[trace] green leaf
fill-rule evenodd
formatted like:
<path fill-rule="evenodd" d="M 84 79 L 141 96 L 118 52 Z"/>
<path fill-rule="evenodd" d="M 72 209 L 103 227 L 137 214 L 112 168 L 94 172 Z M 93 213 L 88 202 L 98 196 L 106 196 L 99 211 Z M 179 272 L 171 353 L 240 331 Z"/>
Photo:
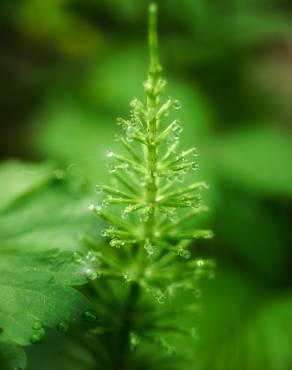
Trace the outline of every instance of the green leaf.
<path fill-rule="evenodd" d="M 221 270 L 217 274 L 216 282 L 209 283 L 204 288 L 204 309 L 198 323 L 198 331 L 200 338 L 197 342 L 193 360 L 197 364 L 193 369 L 200 370 L 210 369 L 219 370 L 225 369 L 230 370 L 256 370 L 260 369 L 275 370 L 287 370 L 291 364 L 292 322 L 292 295 L 279 291 L 271 291 L 260 285 L 254 278 L 249 278 L 237 272 L 229 270 L 221 266 Z"/>
<path fill-rule="evenodd" d="M 0 339 L 0 356 L 1 370 L 20 370 L 25 368 L 26 364 L 26 355 L 23 348 L 21 346 L 13 344 L 9 342 L 4 342 Z"/>
<path fill-rule="evenodd" d="M 33 329 L 34 323 L 39 322 L 44 326 L 55 327 L 61 321 L 71 322 L 80 321 L 84 312 L 89 309 L 90 303 L 84 296 L 70 286 L 86 282 L 85 276 L 82 280 L 82 272 L 79 265 L 74 265 L 70 253 L 66 258 L 66 255 L 52 254 L 27 254 L 11 252 L 7 253 L 1 253 L 0 276 L 1 297 L 0 300 L 0 315 L 1 339 L 23 345 L 29 344 L 33 335 L 37 333 L 42 333 L 43 329 L 37 330 Z"/>
<path fill-rule="evenodd" d="M 0 213 L 0 342 L 6 344 L 10 343 L 21 345 L 26 345 L 39 339 L 44 335 L 45 327 L 56 327 L 59 322 L 63 321 L 70 324 L 81 320 L 84 312 L 90 308 L 91 304 L 74 286 L 86 284 L 87 263 L 75 263 L 72 258 L 72 251 L 79 251 L 85 248 L 84 238 L 96 238 L 98 231 L 97 223 L 88 210 L 89 198 L 80 186 L 80 182 L 67 179 L 56 181 L 44 181 L 32 171 L 26 175 L 21 191 L 10 192 L 10 199 L 14 199 Z M 17 162 L 9 174 L 6 170 L 5 182 L 12 183 L 17 178 L 17 174 L 29 166 Z M 43 327 L 37 330 L 33 327 L 35 323 L 41 323 Z M 45 177 L 51 179 L 53 171 L 51 169 Z"/>
<path fill-rule="evenodd" d="M 41 165 L 29 163 L 22 163 L 18 161 L 8 161 L 0 166 L 0 209 L 6 207 L 12 202 L 36 190 L 49 182 L 55 177 L 52 169 L 52 165 Z"/>
<path fill-rule="evenodd" d="M 254 129 L 226 136 L 219 141 L 213 152 L 214 158 L 214 169 L 217 169 L 218 176 L 234 183 L 251 191 L 267 195 L 291 196 L 292 192 L 292 147 L 290 137 L 274 130 L 266 129 Z"/>
<path fill-rule="evenodd" d="M 88 205 L 92 202 L 92 198 L 81 192 L 80 194 L 70 188 L 69 184 L 65 182 L 63 183 L 55 183 L 23 199 L 13 206 L 0 213 L 0 250 L 9 249 L 17 249 L 23 251 L 43 251 L 57 248 L 61 250 L 78 250 L 82 245 L 82 240 L 83 236 L 88 235 L 98 237 L 98 224 L 88 209 Z"/>

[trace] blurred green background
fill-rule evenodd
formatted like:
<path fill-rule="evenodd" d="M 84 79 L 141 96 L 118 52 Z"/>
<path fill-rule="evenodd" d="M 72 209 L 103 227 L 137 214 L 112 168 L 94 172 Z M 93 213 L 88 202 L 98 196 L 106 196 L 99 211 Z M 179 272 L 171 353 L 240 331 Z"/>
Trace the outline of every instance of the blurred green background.
<path fill-rule="evenodd" d="M 217 237 L 200 253 L 213 256 L 217 261 L 216 279 L 205 283 L 202 299 L 203 312 L 198 324 L 198 339 L 193 349 L 193 359 L 188 370 L 292 370 L 292 235 L 291 226 L 292 202 L 292 1 L 286 0 L 160 0 L 160 17 L 161 55 L 168 84 L 168 94 L 180 99 L 183 109 L 179 114 L 184 127 L 183 146 L 197 146 L 200 152 L 200 170 L 196 178 L 206 180 L 212 185 L 206 200 L 211 209 L 208 221 Z M 143 95 L 142 83 L 147 73 L 146 16 L 148 0 L 0 0 L 0 47 L 0 120 L 1 124 L 0 155 L 3 161 L 13 158 L 36 163 L 50 162 L 87 179 L 88 191 L 94 193 L 94 185 L 107 176 L 104 158 L 105 149 L 115 147 L 114 136 L 118 131 L 116 117 L 128 114 L 130 98 Z M 40 352 L 34 351 L 30 354 L 30 369 L 38 369 L 39 359 L 46 351 L 48 368 L 52 370 L 57 351 L 53 342 Z"/>

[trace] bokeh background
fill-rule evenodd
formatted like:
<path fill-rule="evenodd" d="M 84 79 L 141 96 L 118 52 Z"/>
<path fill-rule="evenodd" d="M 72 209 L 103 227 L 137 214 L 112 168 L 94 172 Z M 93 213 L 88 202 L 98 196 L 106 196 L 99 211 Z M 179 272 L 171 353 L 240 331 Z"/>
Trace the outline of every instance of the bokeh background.
<path fill-rule="evenodd" d="M 292 370 L 292 235 L 291 226 L 292 204 L 292 6 L 291 0 L 160 0 L 160 17 L 161 55 L 168 84 L 168 94 L 182 101 L 180 117 L 184 127 L 182 138 L 184 146 L 196 146 L 200 153 L 200 170 L 196 178 L 206 180 L 212 185 L 205 200 L 212 210 L 207 221 L 217 235 L 201 253 L 213 256 L 217 261 L 216 278 L 205 283 L 202 289 L 202 315 L 197 324 L 198 339 L 193 349 L 194 357 L 190 370 Z M 104 156 L 105 150 L 116 145 L 113 138 L 117 132 L 116 117 L 128 114 L 130 98 L 143 95 L 142 82 L 147 74 L 146 13 L 148 0 L 1 0 L 0 7 L 0 120 L 1 124 L 0 153 L 2 162 L 14 158 L 27 162 L 53 164 L 86 178 L 89 191 L 94 192 L 94 185 L 107 176 Z M 49 353 L 47 361 L 42 361 L 42 368 L 52 369 L 56 351 L 54 340 L 41 352 L 33 351 L 30 355 L 30 369 L 39 369 L 40 356 Z"/>

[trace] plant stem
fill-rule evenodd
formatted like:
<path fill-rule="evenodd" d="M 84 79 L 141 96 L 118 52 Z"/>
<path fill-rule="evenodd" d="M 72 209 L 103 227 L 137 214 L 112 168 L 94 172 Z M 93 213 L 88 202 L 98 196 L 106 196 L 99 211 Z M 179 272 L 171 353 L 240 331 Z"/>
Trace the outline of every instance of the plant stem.
<path fill-rule="evenodd" d="M 135 326 L 135 314 L 136 306 L 138 302 L 140 293 L 140 286 L 135 282 L 130 285 L 127 298 L 125 303 L 121 321 L 121 331 L 118 340 L 118 352 L 120 355 L 115 360 L 113 369 L 125 370 L 129 370 L 128 361 L 129 357 L 129 353 L 131 349 L 130 340 L 130 334 L 133 330 Z"/>
<path fill-rule="evenodd" d="M 156 198 L 158 189 L 157 186 L 157 144 L 156 140 L 157 136 L 157 126 L 158 124 L 157 113 L 159 101 L 159 94 L 157 94 L 157 85 L 159 84 L 161 68 L 159 63 L 158 48 L 157 23 L 157 5 L 153 1 L 149 8 L 149 36 L 150 64 L 149 73 L 147 82 L 149 87 L 147 90 L 147 104 L 148 120 L 147 125 L 148 129 L 147 134 L 147 159 L 149 180 L 147 185 L 146 194 L 146 199 L 147 203 L 150 207 L 148 220 L 145 223 L 145 238 L 152 240 L 155 230 L 155 218 Z M 127 299 L 125 303 L 122 321 L 122 327 L 119 342 L 119 351 L 121 355 L 116 365 L 119 370 L 128 370 L 127 360 L 130 349 L 130 334 L 135 324 L 135 312 L 140 293 L 140 287 L 138 283 L 134 282 L 130 286 Z M 137 249 L 134 253 L 138 260 Z"/>
<path fill-rule="evenodd" d="M 150 61 L 150 65 L 149 74 L 147 82 L 148 89 L 147 90 L 147 104 L 148 120 L 147 124 L 148 128 L 147 147 L 147 155 L 148 173 L 149 179 L 146 192 L 146 196 L 147 202 L 150 207 L 149 212 L 149 217 L 145 224 L 145 237 L 150 240 L 153 238 L 155 225 L 155 214 L 157 189 L 157 180 L 156 176 L 157 166 L 157 127 L 158 123 L 157 116 L 157 110 L 159 102 L 159 94 L 156 93 L 160 77 L 161 67 L 159 62 L 158 47 L 157 24 L 157 7 L 156 3 L 151 3 L 149 13 L 149 39 Z"/>

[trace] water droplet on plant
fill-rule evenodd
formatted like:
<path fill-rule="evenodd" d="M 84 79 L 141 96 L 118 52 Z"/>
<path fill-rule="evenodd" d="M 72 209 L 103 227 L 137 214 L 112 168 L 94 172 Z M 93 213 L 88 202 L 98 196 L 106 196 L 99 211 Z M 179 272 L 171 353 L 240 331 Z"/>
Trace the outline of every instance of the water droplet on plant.
<path fill-rule="evenodd" d="M 136 334 L 132 332 L 130 334 L 130 342 L 131 350 L 135 350 L 138 346 L 140 344 L 140 340 L 137 334 Z"/>
<path fill-rule="evenodd" d="M 110 150 L 107 150 L 106 153 L 107 158 L 112 158 L 114 156 L 114 152 Z"/>
<path fill-rule="evenodd" d="M 178 252 L 179 256 L 180 256 L 186 259 L 190 259 L 191 257 L 191 252 L 189 250 L 185 249 L 180 249 Z"/>
<path fill-rule="evenodd" d="M 72 258 L 73 262 L 77 263 L 81 263 L 83 258 L 83 255 L 82 254 L 78 252 L 74 252 L 72 256 Z"/>
<path fill-rule="evenodd" d="M 121 168 L 122 168 L 123 171 L 128 172 L 129 170 L 129 164 L 128 163 L 124 163 Z"/>
<path fill-rule="evenodd" d="M 191 153 L 193 157 L 198 157 L 198 150 L 195 148 L 193 148 L 192 151 L 192 153 Z"/>
<path fill-rule="evenodd" d="M 95 209 L 96 214 L 99 215 L 102 213 L 103 207 L 101 206 L 96 206 Z"/>
<path fill-rule="evenodd" d="M 109 200 L 112 198 L 110 196 L 106 198 L 102 201 L 101 206 L 101 208 L 105 208 L 108 207 L 109 203 Z"/>
<path fill-rule="evenodd" d="M 63 333 L 67 333 L 69 330 L 69 326 L 68 322 L 64 321 L 62 321 L 58 323 L 56 327 L 59 332 Z"/>
<path fill-rule="evenodd" d="M 132 280 L 132 278 L 129 274 L 125 273 L 123 275 L 124 280 L 128 283 L 130 283 Z"/>
<path fill-rule="evenodd" d="M 107 230 L 107 229 L 101 231 L 101 236 L 104 237 L 108 237 L 109 236 Z"/>
<path fill-rule="evenodd" d="M 155 247 L 153 246 L 149 240 L 146 240 L 145 245 L 144 243 L 144 248 L 146 251 L 148 255 L 153 255 L 155 251 Z"/>
<path fill-rule="evenodd" d="M 115 165 L 114 164 L 110 164 L 108 167 L 110 173 L 115 173 L 116 171 L 117 170 Z"/>
<path fill-rule="evenodd" d="M 159 304 L 164 304 L 166 301 L 166 295 L 159 290 L 154 293 L 154 297 Z"/>
<path fill-rule="evenodd" d="M 123 124 L 123 119 L 119 117 L 118 119 L 117 117 L 117 124 L 120 126 L 124 125 Z"/>
<path fill-rule="evenodd" d="M 30 342 L 33 344 L 41 343 L 43 340 L 45 336 L 44 332 L 38 332 L 33 334 L 32 334 L 30 338 Z"/>
<path fill-rule="evenodd" d="M 133 143 L 133 137 L 131 135 L 127 135 L 126 138 L 127 142 L 131 143 L 132 141 Z"/>
<path fill-rule="evenodd" d="M 129 213 L 127 209 L 127 208 L 121 211 L 121 218 L 125 220 L 128 219 L 129 215 Z"/>
<path fill-rule="evenodd" d="M 85 260 L 89 262 L 94 262 L 98 259 L 97 258 L 96 254 L 92 251 L 88 251 L 85 257 Z"/>
<path fill-rule="evenodd" d="M 43 325 L 41 321 L 35 321 L 32 326 L 32 329 L 35 330 L 41 330 L 43 327 Z"/>
<path fill-rule="evenodd" d="M 91 322 L 93 322 L 97 320 L 97 315 L 95 311 L 91 310 L 88 310 L 83 313 L 83 317 L 84 321 Z"/>
<path fill-rule="evenodd" d="M 90 268 L 87 268 L 85 272 L 85 274 L 86 278 L 90 281 L 92 281 L 96 279 L 98 275 L 97 272 Z"/>
<path fill-rule="evenodd" d="M 205 239 L 212 239 L 214 237 L 214 233 L 210 230 L 208 231 L 206 231 L 203 237 Z"/>
<path fill-rule="evenodd" d="M 197 171 L 199 167 L 198 163 L 197 162 L 193 162 L 192 165 L 192 169 L 193 171 Z"/>
<path fill-rule="evenodd" d="M 144 84 L 144 88 L 146 93 L 150 93 L 153 89 L 153 86 L 150 80 L 147 80 Z"/>
<path fill-rule="evenodd" d="M 181 104 L 178 100 L 174 100 L 173 103 L 173 105 L 174 109 L 178 110 L 181 109 Z"/>
<path fill-rule="evenodd" d="M 101 194 L 103 190 L 102 186 L 98 185 L 96 185 L 96 192 L 97 194 Z"/>
<path fill-rule="evenodd" d="M 120 247 L 125 245 L 125 242 L 122 241 L 118 239 L 112 239 L 109 244 L 111 245 L 109 246 L 119 249 Z"/>
<path fill-rule="evenodd" d="M 197 260 L 196 263 L 197 267 L 203 267 L 204 265 L 204 261 L 202 260 Z"/>
<path fill-rule="evenodd" d="M 89 210 L 92 211 L 96 208 L 95 207 L 94 204 L 90 204 L 88 207 Z"/>
<path fill-rule="evenodd" d="M 138 100 L 139 99 L 135 98 L 130 101 L 130 105 L 132 108 L 136 108 L 138 104 Z"/>
<path fill-rule="evenodd" d="M 174 222 L 172 221 L 176 221 L 177 217 L 177 212 L 175 208 L 168 208 L 166 211 L 166 215 L 169 221 Z"/>

